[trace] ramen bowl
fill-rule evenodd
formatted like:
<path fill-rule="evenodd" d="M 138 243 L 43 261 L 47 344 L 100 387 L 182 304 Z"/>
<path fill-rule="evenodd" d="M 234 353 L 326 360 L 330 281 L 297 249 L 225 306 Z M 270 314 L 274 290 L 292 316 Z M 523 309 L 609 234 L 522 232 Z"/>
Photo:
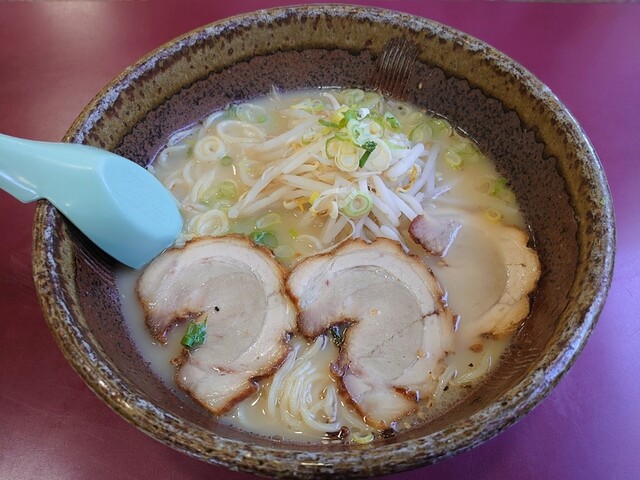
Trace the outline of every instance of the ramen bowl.
<path fill-rule="evenodd" d="M 156 377 L 127 332 L 115 275 L 117 263 L 94 246 L 47 202 L 38 203 L 34 231 L 34 275 L 44 316 L 66 358 L 94 392 L 127 421 L 168 446 L 200 460 L 238 470 L 279 477 L 313 477 L 327 475 L 361 477 L 391 473 L 430 464 L 477 446 L 519 420 L 548 394 L 574 362 L 593 329 L 609 288 L 614 257 L 614 223 L 608 186 L 596 153 L 573 117 L 545 85 L 512 60 L 482 42 L 440 24 L 410 15 L 365 7 L 320 5 L 274 9 L 231 18 L 197 29 L 159 48 L 122 73 L 87 106 L 66 134 L 66 141 L 92 145 L 116 152 L 146 166 L 174 132 L 231 103 L 266 95 L 275 87 L 282 91 L 330 86 L 374 89 L 444 116 L 478 143 L 509 181 L 518 198 L 543 267 L 529 318 L 519 327 L 495 372 L 447 413 L 426 424 L 365 445 L 312 445 L 270 440 L 224 426 L 195 402 L 186 401 Z"/>

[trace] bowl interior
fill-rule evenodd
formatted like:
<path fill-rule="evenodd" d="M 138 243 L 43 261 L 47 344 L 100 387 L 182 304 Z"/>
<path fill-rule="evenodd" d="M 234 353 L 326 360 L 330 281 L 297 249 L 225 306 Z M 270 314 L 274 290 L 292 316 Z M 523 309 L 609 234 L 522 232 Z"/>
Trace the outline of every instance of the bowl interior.
<path fill-rule="evenodd" d="M 314 6 L 278 9 L 234 18 L 196 30 L 150 54 L 107 86 L 81 114 L 69 131 L 65 140 L 107 148 L 146 166 L 172 133 L 233 102 L 265 95 L 274 87 L 283 90 L 329 86 L 374 88 L 380 57 L 394 39 L 404 38 L 416 51 L 404 88 L 392 93 L 447 118 L 479 143 L 515 189 L 544 269 L 531 312 L 492 377 L 446 415 L 422 427 L 362 447 L 358 456 L 340 446 L 307 446 L 275 443 L 221 426 L 200 407 L 175 395 L 153 375 L 127 334 L 115 281 L 115 262 L 95 248 L 47 202 L 38 204 L 34 234 L 34 272 L 45 316 L 65 355 L 94 391 L 127 420 L 168 445 L 209 462 L 266 474 L 311 476 L 329 472 L 358 476 L 387 473 L 434 462 L 480 443 L 515 422 L 546 395 L 572 363 L 592 329 L 606 296 L 613 262 L 613 220 L 608 189 L 599 161 L 579 126 L 548 89 L 518 65 L 481 42 L 434 22 L 388 11 L 348 6 Z"/>

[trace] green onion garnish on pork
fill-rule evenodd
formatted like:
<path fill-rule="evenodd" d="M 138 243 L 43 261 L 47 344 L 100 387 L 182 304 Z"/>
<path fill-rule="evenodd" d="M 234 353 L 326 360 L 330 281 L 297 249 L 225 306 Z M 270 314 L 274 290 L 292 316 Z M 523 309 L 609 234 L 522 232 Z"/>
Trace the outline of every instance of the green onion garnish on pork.
<path fill-rule="evenodd" d="M 278 244 L 278 240 L 277 236 L 273 233 L 268 231 L 260 230 L 256 230 L 250 234 L 250 238 L 254 243 L 265 246 L 271 249 L 277 248 Z"/>
<path fill-rule="evenodd" d="M 201 321 L 190 321 L 185 334 L 181 340 L 181 344 L 186 347 L 190 349 L 195 348 L 203 344 L 206 338 L 206 331 L 207 321 L 206 317 Z"/>

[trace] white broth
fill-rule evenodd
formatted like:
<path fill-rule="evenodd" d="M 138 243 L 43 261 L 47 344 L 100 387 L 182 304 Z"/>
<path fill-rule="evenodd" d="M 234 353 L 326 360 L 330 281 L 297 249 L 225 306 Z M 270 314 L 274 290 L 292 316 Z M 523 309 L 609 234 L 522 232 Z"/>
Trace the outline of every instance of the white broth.
<path fill-rule="evenodd" d="M 178 246 L 196 236 L 241 233 L 270 248 L 285 267 L 290 268 L 303 258 L 330 249 L 346 238 L 363 238 L 369 242 L 380 236 L 398 240 L 408 253 L 419 255 L 431 269 L 444 291 L 447 304 L 456 317 L 454 340 L 455 351 L 445 357 L 446 368 L 432 397 L 421 399 L 417 412 L 396 422 L 395 429 L 402 430 L 438 417 L 458 402 L 497 365 L 510 337 L 479 336 L 474 324 L 503 294 L 507 274 L 502 253 L 484 230 L 495 224 L 526 228 L 518 205 L 506 182 L 474 143 L 444 121 L 406 104 L 386 100 L 377 94 L 355 90 L 313 90 L 283 94 L 277 93 L 218 112 L 197 125 L 173 135 L 150 169 L 177 198 L 185 223 Z M 293 352 L 275 376 L 261 380 L 258 392 L 233 407 L 220 421 L 243 430 L 275 439 L 304 442 L 368 442 L 384 433 L 367 425 L 360 414 L 341 395 L 330 367 L 339 352 L 329 332 L 311 343 L 294 333 L 290 342 Z M 124 314 L 133 340 L 155 373 L 175 390 L 173 359 L 180 355 L 186 325 L 178 325 L 169 334 L 165 346 L 154 340 L 146 329 L 142 309 L 134 291 L 140 273 L 123 267 L 116 273 Z M 473 217 L 475 228 L 461 228 L 442 257 L 429 255 L 406 233 L 413 217 L 420 215 Z M 273 165 L 290 162 L 283 171 L 275 172 Z M 295 380 L 307 377 L 307 385 Z"/>

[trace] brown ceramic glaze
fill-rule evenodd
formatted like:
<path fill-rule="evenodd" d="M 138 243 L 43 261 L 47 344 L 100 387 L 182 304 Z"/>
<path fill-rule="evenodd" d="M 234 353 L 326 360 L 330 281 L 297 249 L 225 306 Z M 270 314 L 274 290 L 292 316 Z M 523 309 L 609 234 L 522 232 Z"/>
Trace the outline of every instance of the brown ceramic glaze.
<path fill-rule="evenodd" d="M 383 474 L 433 463 L 479 444 L 518 420 L 546 396 L 575 360 L 596 322 L 610 284 L 614 250 L 614 224 L 609 191 L 598 158 L 577 123 L 549 90 L 522 67 L 480 41 L 436 23 L 403 14 L 369 8 L 327 5 L 276 9 L 233 18 L 198 29 L 158 49 L 119 76 L 96 97 L 71 127 L 65 140 L 114 150 L 146 166 L 171 133 L 232 102 L 269 93 L 273 86 L 283 90 L 327 86 L 381 88 L 447 118 L 475 139 L 514 186 L 530 226 L 544 268 L 530 318 L 524 323 L 496 372 L 459 407 L 430 424 L 366 446 L 306 446 L 272 442 L 221 426 L 199 407 L 176 396 L 155 378 L 127 336 L 114 279 L 115 262 L 98 251 L 47 202 L 38 204 L 34 232 L 34 274 L 44 314 L 65 356 L 93 390 L 125 419 L 169 446 L 210 463 L 272 476 L 311 477 L 332 473 L 341 477 Z M 397 54 L 403 71 L 393 72 L 385 62 Z"/>

